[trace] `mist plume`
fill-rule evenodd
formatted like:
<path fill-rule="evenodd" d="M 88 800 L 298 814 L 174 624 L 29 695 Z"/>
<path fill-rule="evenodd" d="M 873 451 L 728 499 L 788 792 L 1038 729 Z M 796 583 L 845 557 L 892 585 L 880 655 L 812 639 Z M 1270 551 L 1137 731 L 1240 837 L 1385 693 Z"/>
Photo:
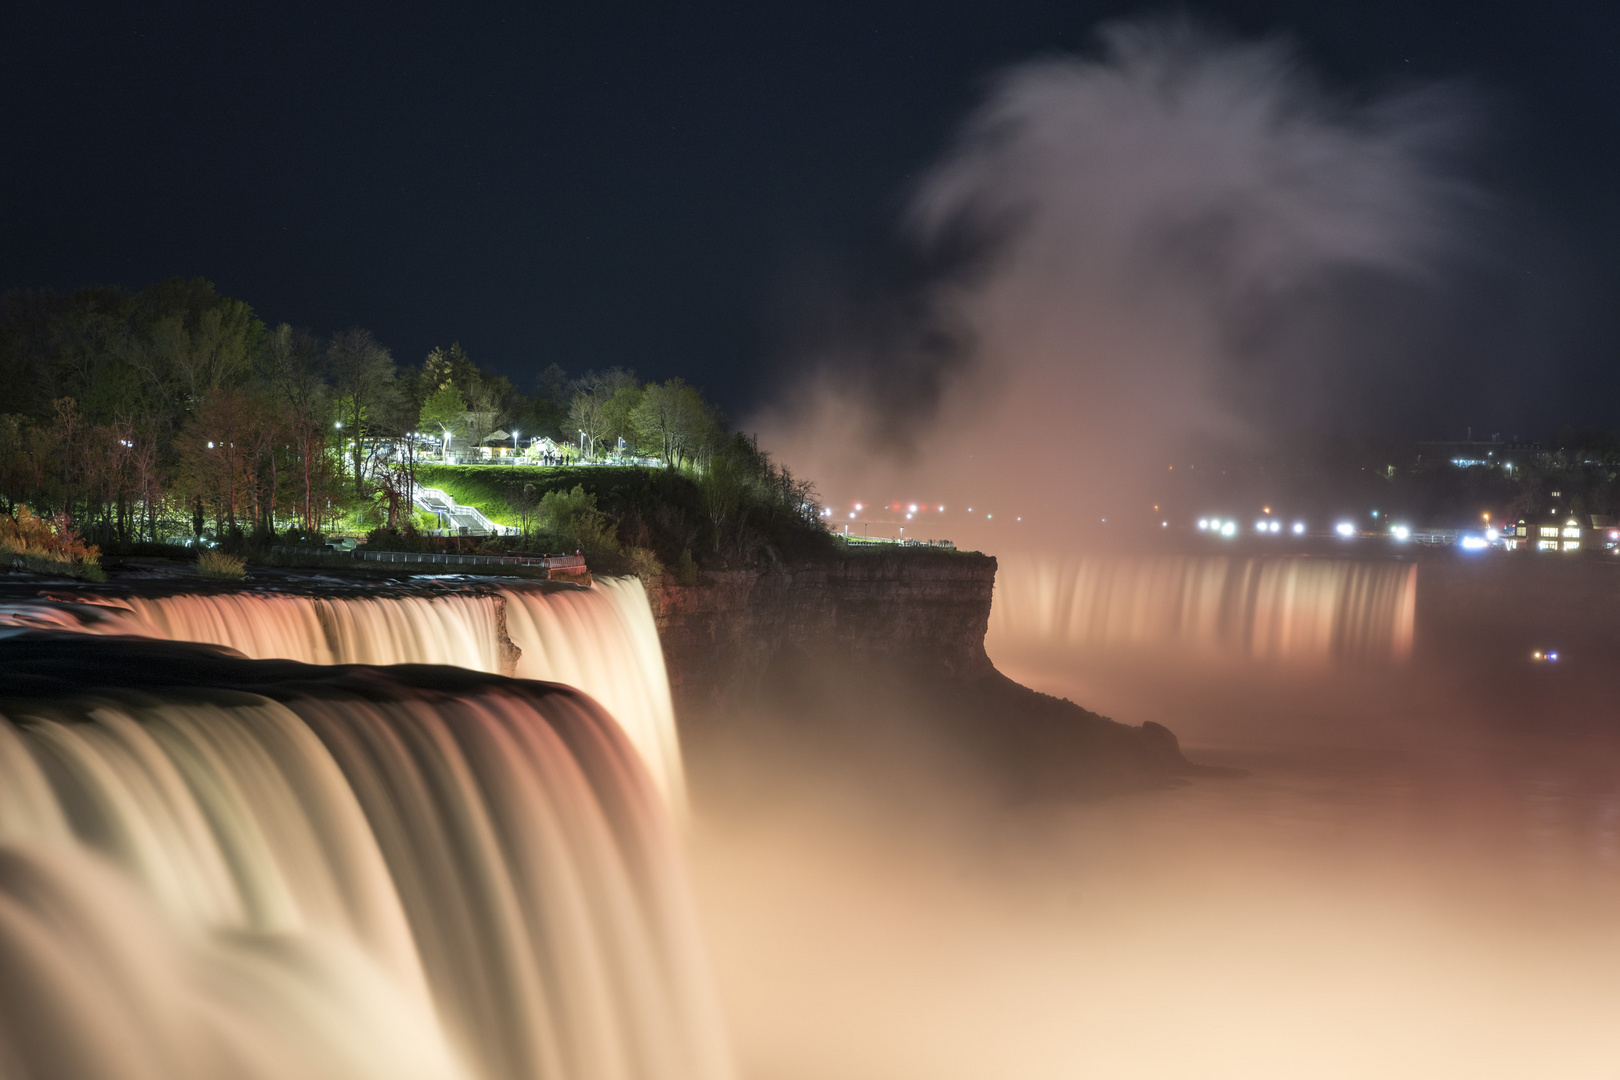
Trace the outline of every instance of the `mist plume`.
<path fill-rule="evenodd" d="M 875 300 L 877 312 L 807 356 L 802 380 L 758 426 L 790 462 L 816 476 L 829 499 L 914 497 L 1000 507 L 1053 522 L 1150 502 L 1152 480 L 1198 441 L 1254 442 L 1278 410 L 1298 421 L 1332 411 L 1345 377 L 1344 325 L 1379 318 L 1367 284 L 1424 280 L 1453 246 L 1458 216 L 1475 197 L 1451 164 L 1470 127 L 1464 95 L 1431 86 L 1360 98 L 1331 95 L 1306 72 L 1287 43 L 1227 41 L 1182 20 L 1107 25 L 1096 56 L 1039 59 L 1002 72 L 912 197 L 901 228 L 908 248 L 926 271 L 922 287 Z"/>

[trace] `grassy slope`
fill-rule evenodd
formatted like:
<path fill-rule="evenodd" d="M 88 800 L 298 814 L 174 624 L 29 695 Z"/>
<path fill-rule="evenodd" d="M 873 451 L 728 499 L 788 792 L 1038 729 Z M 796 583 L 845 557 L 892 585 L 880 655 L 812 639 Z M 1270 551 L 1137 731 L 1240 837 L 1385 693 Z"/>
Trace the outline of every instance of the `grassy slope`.
<path fill-rule="evenodd" d="M 460 503 L 477 507 L 493 520 L 506 525 L 520 525 L 510 500 L 527 484 L 533 484 L 537 496 L 553 490 L 569 490 L 577 485 L 597 496 L 598 506 L 618 520 L 621 539 L 625 544 L 650 548 L 666 563 L 673 563 L 684 549 L 691 549 L 698 560 L 708 566 L 714 535 L 703 511 L 700 490 L 690 476 L 665 468 L 611 467 L 444 466 L 424 464 L 417 469 L 418 483 L 444 490 Z M 750 526 L 782 555 L 806 551 L 827 552 L 834 546 L 826 534 L 803 525 L 781 508 L 757 504 L 749 510 Z"/>

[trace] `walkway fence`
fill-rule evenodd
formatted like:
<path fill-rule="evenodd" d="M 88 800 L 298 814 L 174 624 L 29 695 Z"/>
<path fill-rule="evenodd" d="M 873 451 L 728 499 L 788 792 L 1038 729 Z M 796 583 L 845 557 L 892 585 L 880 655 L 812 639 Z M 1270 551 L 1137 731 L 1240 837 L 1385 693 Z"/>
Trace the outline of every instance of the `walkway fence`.
<path fill-rule="evenodd" d="M 508 555 L 478 555 L 437 552 L 414 552 L 380 551 L 358 549 L 349 553 L 356 559 L 394 563 L 403 562 L 461 565 L 519 565 L 552 570 L 583 570 L 587 566 L 583 555 L 530 556 Z M 277 545 L 272 547 L 271 551 L 284 554 L 338 556 L 346 553 L 330 547 L 301 547 Z"/>

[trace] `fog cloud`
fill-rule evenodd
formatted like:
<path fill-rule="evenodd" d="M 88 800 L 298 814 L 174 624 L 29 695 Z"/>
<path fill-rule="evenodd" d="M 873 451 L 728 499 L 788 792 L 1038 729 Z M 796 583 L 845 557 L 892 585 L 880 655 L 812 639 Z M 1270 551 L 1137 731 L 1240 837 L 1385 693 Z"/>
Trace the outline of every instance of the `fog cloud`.
<path fill-rule="evenodd" d="M 1423 87 L 1358 98 L 1331 94 L 1312 78 L 1286 43 L 1228 41 L 1180 21 L 1113 25 L 1102 30 L 1097 55 L 1036 60 L 1002 73 L 913 195 L 902 228 L 919 265 L 933 268 L 921 289 L 873 301 L 882 313 L 814 352 L 807 376 L 760 425 L 766 440 L 818 479 L 829 498 L 918 498 L 1045 509 L 1046 521 L 1152 502 L 1152 479 L 1201 440 L 1253 441 L 1284 409 L 1304 421 L 1331 411 L 1345 383 L 1346 329 L 1384 315 L 1368 296 L 1390 296 L 1389 282 L 1422 285 L 1453 246 L 1459 214 L 1476 198 L 1451 165 L 1470 128 L 1464 97 L 1448 88 Z"/>

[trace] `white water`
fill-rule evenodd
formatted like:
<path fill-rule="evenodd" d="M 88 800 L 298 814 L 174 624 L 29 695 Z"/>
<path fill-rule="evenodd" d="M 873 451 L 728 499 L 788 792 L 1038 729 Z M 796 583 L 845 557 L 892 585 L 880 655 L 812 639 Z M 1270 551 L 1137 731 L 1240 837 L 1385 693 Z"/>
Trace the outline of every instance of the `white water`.
<path fill-rule="evenodd" d="M 1411 654 L 1417 583 L 1416 565 L 1332 559 L 1154 555 L 1142 556 L 1073 555 L 1062 557 L 1009 557 L 1001 559 L 987 643 L 991 655 L 1031 647 L 1049 651 L 1162 650 L 1219 661 L 1237 659 L 1320 665 L 1340 660 L 1403 661 Z"/>
<path fill-rule="evenodd" d="M 120 634 L 226 646 L 251 659 L 289 659 L 312 664 L 445 664 L 480 671 L 570 684 L 597 699 L 621 724 L 672 806 L 684 805 L 682 766 L 666 670 L 645 593 L 639 581 L 603 579 L 588 589 L 547 589 L 505 584 L 497 593 L 386 596 L 313 596 L 261 591 L 118 598 L 88 596 L 0 605 L 0 623 L 101 634 Z M 515 669 L 501 647 L 503 614 L 508 638 L 520 650 Z"/>
<path fill-rule="evenodd" d="M 617 724 L 590 700 L 568 692 L 489 687 L 458 696 L 386 685 L 374 676 L 362 695 L 347 687 L 271 697 L 223 690 L 10 704 L 0 719 L 0 1076 L 80 1080 L 426 1078 L 598 1080 L 721 1080 L 729 1070 L 668 817 L 653 783 Z"/>

